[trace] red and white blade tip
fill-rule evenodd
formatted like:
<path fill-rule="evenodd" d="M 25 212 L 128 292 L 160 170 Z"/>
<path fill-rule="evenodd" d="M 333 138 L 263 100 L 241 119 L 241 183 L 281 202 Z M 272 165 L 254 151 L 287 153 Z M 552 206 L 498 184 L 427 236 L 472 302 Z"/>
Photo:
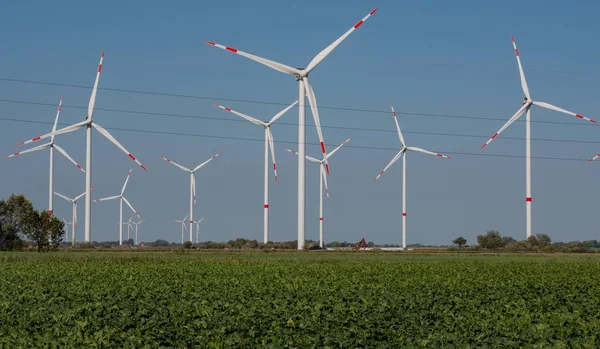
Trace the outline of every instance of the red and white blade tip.
<path fill-rule="evenodd" d="M 104 57 L 104 49 L 101 54 L 101 57 Z"/>
<path fill-rule="evenodd" d="M 575 115 L 575 116 L 581 119 L 589 120 L 590 122 L 597 123 L 595 120 L 591 119 L 588 118 L 582 115 L 578 114 Z"/>
<path fill-rule="evenodd" d="M 511 39 L 513 43 L 515 42 L 514 37 L 515 36 L 511 36 Z"/>

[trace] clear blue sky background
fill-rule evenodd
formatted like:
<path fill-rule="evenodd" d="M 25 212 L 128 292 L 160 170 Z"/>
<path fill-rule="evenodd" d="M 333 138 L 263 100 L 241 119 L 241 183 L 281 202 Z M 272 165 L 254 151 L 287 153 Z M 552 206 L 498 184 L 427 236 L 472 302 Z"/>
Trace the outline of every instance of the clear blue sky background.
<path fill-rule="evenodd" d="M 533 97 L 600 120 L 599 88 L 598 2 L 529 1 L 480 2 L 308 1 L 292 3 L 279 1 L 161 2 L 60 2 L 22 1 L 3 3 L 0 18 L 2 37 L 0 77 L 92 86 L 101 49 L 106 51 L 100 87 L 213 97 L 197 99 L 99 91 L 97 109 L 118 109 L 211 117 L 219 120 L 168 117 L 97 110 L 93 118 L 102 126 L 203 135 L 211 137 L 167 135 L 120 131 L 111 131 L 150 170 L 145 173 L 99 134 L 94 133 L 94 198 L 118 194 L 129 167 L 134 170 L 126 195 L 147 221 L 140 226 L 141 240 L 180 240 L 180 227 L 169 220 L 182 219 L 188 212 L 188 175 L 160 159 L 161 154 L 191 168 L 221 150 L 224 154 L 199 172 L 197 217 L 205 217 L 201 239 L 222 241 L 238 237 L 262 239 L 263 130 L 212 106 L 216 102 L 265 120 L 282 108 L 276 105 L 225 101 L 233 99 L 291 103 L 298 95 L 294 78 L 203 43 L 205 38 L 293 66 L 305 66 L 315 55 L 376 6 L 380 10 L 331 54 L 310 76 L 320 106 L 378 110 L 383 112 L 344 111 L 321 108 L 324 136 L 330 148 L 352 135 L 355 139 L 332 158 L 329 182 L 332 200 L 325 207 L 326 240 L 400 242 L 401 194 L 401 162 L 396 163 L 376 184 L 371 181 L 397 151 L 365 149 L 359 147 L 399 148 L 388 104 L 391 99 L 399 112 L 470 116 L 478 119 L 399 114 L 408 144 L 453 155 L 452 161 L 414 153 L 408 159 L 408 243 L 447 244 L 461 234 L 473 243 L 475 236 L 491 228 L 520 239 L 525 236 L 525 160 L 520 158 L 463 155 L 459 153 L 524 155 L 524 123 L 518 121 L 482 152 L 479 147 L 518 109 L 523 98 L 510 37 L 516 38 Z M 600 167 L 583 161 L 533 160 L 533 231 L 548 233 L 556 240 L 598 239 L 597 217 L 599 190 L 595 184 Z M 533 141 L 533 156 L 587 159 L 600 151 L 600 128 L 575 118 L 545 110 L 533 109 L 532 138 L 583 142 Z M 280 182 L 271 184 L 271 239 L 289 240 L 296 239 L 296 158 L 282 148 L 297 148 L 297 126 L 274 125 Z M 47 207 L 48 155 L 46 151 L 0 161 L 0 197 L 22 192 L 39 208 Z M 86 111 L 72 106 L 87 106 L 91 89 L 74 88 L 0 81 L 0 99 L 57 104 L 60 95 L 65 95 L 61 124 L 71 124 L 84 119 Z M 0 120 L 0 149 L 6 154 L 14 153 L 18 142 L 49 131 L 50 125 Z M 118 201 L 93 205 L 93 240 L 118 239 Z M 56 107 L 0 102 L 0 117 L 52 122 Z M 307 238 L 318 239 L 318 167 L 307 163 Z M 84 190 L 84 175 L 57 154 L 56 190 L 73 197 Z M 83 130 L 56 139 L 80 163 L 85 164 Z M 55 214 L 70 219 L 70 204 L 55 197 Z M 297 108 L 280 119 L 285 123 L 297 123 Z M 429 135 L 422 132 L 475 135 L 479 137 Z M 318 141 L 313 126 L 308 128 L 308 142 Z M 253 138 L 259 141 L 210 138 L 213 136 Z M 307 152 L 318 156 L 318 146 L 310 144 Z M 83 224 L 83 204 L 78 213 Z M 77 239 L 84 237 L 81 224 Z M 360 128 L 350 130 L 324 126 Z"/>

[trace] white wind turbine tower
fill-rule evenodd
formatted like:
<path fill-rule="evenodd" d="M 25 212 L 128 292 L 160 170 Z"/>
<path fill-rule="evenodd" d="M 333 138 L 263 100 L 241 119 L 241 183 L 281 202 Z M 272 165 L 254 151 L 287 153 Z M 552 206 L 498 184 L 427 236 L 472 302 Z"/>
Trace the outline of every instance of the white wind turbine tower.
<path fill-rule="evenodd" d="M 406 221 L 407 217 L 406 202 L 406 159 L 408 151 L 411 151 L 428 154 L 444 158 L 450 159 L 450 157 L 445 155 L 433 152 L 417 147 L 407 146 L 403 136 L 397 119 L 397 115 L 391 102 L 390 105 L 396 126 L 399 139 L 401 145 L 401 149 L 380 173 L 376 177 L 373 181 L 377 181 L 391 165 L 392 165 L 401 157 L 403 158 L 402 189 L 402 245 L 403 249 L 406 249 L 406 238 L 407 234 Z"/>
<path fill-rule="evenodd" d="M 303 250 L 305 241 L 305 165 L 306 161 L 305 156 L 305 95 L 307 95 L 317 130 L 323 156 L 325 157 L 326 151 L 321 129 L 316 98 L 308 79 L 308 76 L 316 66 L 320 63 L 345 39 L 355 30 L 359 27 L 371 16 L 377 11 L 377 7 L 359 21 L 340 37 L 314 57 L 312 61 L 304 68 L 295 68 L 232 48 L 209 41 L 204 41 L 208 44 L 240 55 L 269 67 L 280 72 L 294 76 L 299 85 L 298 152 L 299 153 L 298 166 L 298 249 Z M 327 161 L 325 161 L 325 168 L 328 175 L 329 173 L 329 167 Z"/>
<path fill-rule="evenodd" d="M 64 195 L 57 192 L 53 193 L 58 196 L 71 203 L 72 207 L 72 222 L 71 220 L 72 228 L 72 246 L 76 245 L 75 244 L 75 231 L 78 224 L 77 215 L 77 201 L 81 198 L 87 194 L 84 192 L 78 196 L 74 198 L 70 198 Z M 92 186 L 91 190 L 92 190 L 96 187 Z"/>
<path fill-rule="evenodd" d="M 274 148 L 274 142 L 272 133 L 270 127 L 277 120 L 290 109 L 298 103 L 298 101 L 296 101 L 271 118 L 270 121 L 262 121 L 218 104 L 214 105 L 229 112 L 231 112 L 255 124 L 263 127 L 265 131 L 264 154 L 264 203 L 263 207 L 264 215 L 264 227 L 263 242 L 266 244 L 269 240 L 269 178 L 268 174 L 269 148 L 270 146 L 271 155 L 273 163 L 273 169 L 276 182 L 278 180 Z"/>
<path fill-rule="evenodd" d="M 519 53 L 513 36 L 512 41 L 518 65 L 522 88 L 525 96 L 523 104 L 513 116 L 480 148 L 484 149 L 494 139 L 509 126 L 519 118 L 522 114 L 526 113 L 526 199 L 526 236 L 529 237 L 532 235 L 532 228 L 531 207 L 532 203 L 531 188 L 531 148 L 530 125 L 531 106 L 533 105 L 544 108 L 556 111 L 595 123 L 596 121 L 575 113 L 566 110 L 544 102 L 532 101 L 520 59 Z"/>
<path fill-rule="evenodd" d="M 328 200 L 330 199 L 329 194 L 326 175 L 324 165 L 326 159 L 328 159 L 344 145 L 350 141 L 354 137 L 350 137 L 341 144 L 331 152 L 326 155 L 325 157 L 320 160 L 306 155 L 306 159 L 314 163 L 319 164 L 320 178 L 319 183 L 320 181 L 319 210 L 320 214 L 319 221 L 319 243 L 321 248 L 324 248 L 323 227 L 323 186 L 325 186 L 325 192 Z M 298 155 L 298 152 L 285 148 L 285 150 L 293 154 Z"/>
<path fill-rule="evenodd" d="M 180 223 L 182 228 L 181 233 L 181 239 L 182 245 L 184 242 L 184 228 L 187 232 L 187 227 L 186 225 L 189 214 L 188 215 L 187 214 L 183 220 L 173 220 L 173 222 Z"/>
<path fill-rule="evenodd" d="M 134 215 L 132 215 L 127 222 L 124 222 L 121 224 L 126 225 L 127 225 L 127 240 L 131 239 L 130 238 L 130 229 L 132 228 L 131 223 L 132 225 L 132 219 Z"/>
<path fill-rule="evenodd" d="M 219 156 L 222 153 L 220 152 L 213 156 L 209 159 L 197 166 L 192 170 L 189 169 L 170 160 L 165 157 L 161 157 L 162 159 L 189 173 L 190 175 L 190 213 L 188 214 L 189 218 L 190 233 L 190 237 L 189 241 L 192 242 L 193 240 L 193 208 L 196 203 L 196 197 L 195 172 L 197 171 L 211 161 Z"/>
<path fill-rule="evenodd" d="M 55 143 L 55 136 L 53 135 L 48 143 L 6 156 L 5 158 L 9 158 L 17 156 L 23 154 L 45 149 L 49 149 L 50 153 L 49 178 L 49 202 L 48 211 L 52 216 L 53 212 L 53 203 L 54 181 L 54 148 L 58 151 L 72 163 L 78 168 L 85 173 L 85 170 L 76 162 L 70 157 L 66 151 Z M 59 103 L 55 119 L 52 130 L 52 133 L 56 131 L 57 126 L 62 104 L 63 99 L 61 96 Z M 18 145 L 25 144 L 23 143 Z"/>
<path fill-rule="evenodd" d="M 138 228 L 139 224 L 140 224 L 145 220 L 143 219 L 137 222 L 133 221 L 130 223 L 135 225 L 135 244 L 137 247 L 138 243 Z"/>
<path fill-rule="evenodd" d="M 120 194 L 118 195 L 108 197 L 100 199 L 94 200 L 94 202 L 108 201 L 109 200 L 119 199 L 120 203 L 119 229 L 119 245 L 122 245 L 123 236 L 122 232 L 123 224 L 122 226 L 123 216 L 123 200 L 127 204 L 136 216 L 140 217 L 137 212 L 126 198 L 125 199 L 124 193 L 132 170 L 130 169 L 127 175 L 126 181 L 125 181 Z"/>
<path fill-rule="evenodd" d="M 200 224 L 204 219 L 205 218 L 201 218 L 200 220 L 194 222 L 196 225 L 196 243 L 199 243 L 199 236 Z"/>
<path fill-rule="evenodd" d="M 92 128 L 94 128 L 101 134 L 114 144 L 145 170 L 147 169 L 104 128 L 92 120 L 93 113 L 100 75 L 102 68 L 102 64 L 104 56 L 104 51 L 102 51 L 100 62 L 98 66 L 97 73 L 90 99 L 88 107 L 88 114 L 85 120 L 83 121 L 45 135 L 36 137 L 18 145 L 23 145 L 57 135 L 72 132 L 81 128 L 86 128 L 86 184 L 85 231 L 85 242 L 91 242 L 91 193 L 92 171 L 91 155 L 92 143 Z"/>
<path fill-rule="evenodd" d="M 63 217 L 61 217 L 61 218 L 64 223 L 66 232 L 65 233 L 66 238 L 68 239 L 68 234 L 69 232 L 68 225 L 72 223 L 67 222 L 67 220 Z"/>

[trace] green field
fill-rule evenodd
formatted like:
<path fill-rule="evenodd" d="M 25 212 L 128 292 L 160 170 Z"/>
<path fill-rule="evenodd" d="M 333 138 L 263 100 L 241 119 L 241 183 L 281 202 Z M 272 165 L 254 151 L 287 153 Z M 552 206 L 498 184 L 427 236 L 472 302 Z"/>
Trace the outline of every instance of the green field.
<path fill-rule="evenodd" d="M 600 348 L 600 257 L 559 255 L 440 255 L 353 252 L 341 253 L 316 252 L 180 253 L 63 253 L 45 254 L 12 253 L 0 254 L 0 347 L 154 348 L 159 347 L 258 348 L 324 348 L 472 347 Z"/>

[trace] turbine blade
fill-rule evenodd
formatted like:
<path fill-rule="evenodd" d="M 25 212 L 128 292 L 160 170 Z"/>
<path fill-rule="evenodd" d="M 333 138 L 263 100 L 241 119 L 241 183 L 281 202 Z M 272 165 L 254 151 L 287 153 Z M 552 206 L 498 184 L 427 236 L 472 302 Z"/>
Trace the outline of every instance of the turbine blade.
<path fill-rule="evenodd" d="M 305 156 L 306 159 L 312 162 L 321 164 L 321 161 L 315 158 L 309 156 Z M 296 151 L 288 149 L 289 148 L 284 148 L 284 149 L 292 154 L 297 155 L 299 155 Z"/>
<path fill-rule="evenodd" d="M 355 30 L 359 27 L 371 16 L 379 9 L 376 8 L 373 10 L 359 21 L 340 37 L 331 44 L 321 51 L 309 64 L 305 70 L 309 73 L 322 61 L 344 40 Z"/>
<path fill-rule="evenodd" d="M 301 74 L 300 70 L 293 68 L 283 64 L 260 57 L 238 50 L 234 48 L 229 47 L 215 43 L 216 42 L 205 41 L 205 43 L 240 55 L 260 63 L 280 72 L 293 75 L 297 75 Z"/>
<path fill-rule="evenodd" d="M 353 137 L 352 136 L 346 140 L 336 148 L 334 150 L 327 154 L 327 158 L 331 157 L 334 153 L 338 151 L 341 147 L 348 143 Z"/>
<path fill-rule="evenodd" d="M 75 200 L 70 198 L 69 198 L 64 195 L 61 194 L 57 192 L 54 192 L 54 194 L 62 198 L 67 201 L 72 202 Z"/>
<path fill-rule="evenodd" d="M 98 124 L 96 123 L 92 123 L 92 127 L 97 128 L 95 129 L 108 139 L 126 154 L 135 162 L 145 171 L 147 171 L 147 169 L 143 166 L 139 160 L 138 160 L 112 136 L 109 132 Z"/>
<path fill-rule="evenodd" d="M 55 119 L 52 130 L 52 132 L 54 132 L 56 131 L 59 117 L 63 99 L 63 98 L 61 95 L 59 102 L 59 104 L 57 108 L 57 111 Z M 51 143 L 55 142 L 54 141 L 55 135 L 51 136 Z"/>
<path fill-rule="evenodd" d="M 421 148 L 415 147 L 407 147 L 408 150 L 419 152 L 436 156 L 444 158 L 451 159 L 451 157 L 438 153 L 432 152 Z"/>
<path fill-rule="evenodd" d="M 194 172 L 201 168 L 211 161 L 215 159 L 220 155 L 221 155 L 221 152 L 219 152 L 206 161 L 202 163 L 192 170 L 192 172 Z"/>
<path fill-rule="evenodd" d="M 270 127 L 267 127 L 267 131 L 268 141 L 270 147 L 270 151 L 273 164 L 273 168 L 275 180 L 277 182 L 278 180 L 276 162 L 275 157 L 274 142 Z"/>
<path fill-rule="evenodd" d="M 515 52 L 516 58 L 517 59 L 520 76 L 522 88 L 524 93 L 527 98 L 528 99 L 532 99 L 531 98 L 527 84 L 524 73 L 521 63 L 518 49 L 517 49 L 514 37 L 511 37 L 512 41 Z"/>
<path fill-rule="evenodd" d="M 243 118 L 253 123 L 258 125 L 267 126 L 267 123 L 261 121 L 257 119 L 252 117 L 236 111 L 218 104 L 214 104 L 214 106 L 218 107 L 226 111 L 230 112 Z"/>
<path fill-rule="evenodd" d="M 116 196 L 112 196 L 104 198 L 94 200 L 94 202 L 96 202 L 107 201 L 121 198 L 121 196 L 119 195 L 114 195 Z"/>
<path fill-rule="evenodd" d="M 191 170 L 181 165 L 180 165 L 165 157 L 161 156 L 162 159 L 168 162 L 185 171 L 190 172 L 191 172 Z"/>
<path fill-rule="evenodd" d="M 5 158 L 9 158 L 18 156 L 24 154 L 34 152 L 36 151 L 45 149 L 51 146 L 51 143 L 47 143 L 47 144 L 40 145 L 23 151 L 14 153 L 10 155 L 5 156 Z"/>
<path fill-rule="evenodd" d="M 54 148 L 57 150 L 66 158 L 72 163 L 79 169 L 83 172 L 85 173 L 85 171 L 78 163 L 74 161 L 64 149 L 56 144 L 54 144 Z"/>
<path fill-rule="evenodd" d="M 98 67 L 97 75 L 95 80 L 93 88 L 88 107 L 88 115 L 87 119 L 91 121 L 94 109 L 99 81 L 100 76 L 102 68 L 102 65 L 104 56 L 104 52 L 103 50 L 101 56 L 100 61 Z"/>
<path fill-rule="evenodd" d="M 191 176 L 192 184 L 193 194 L 193 198 L 194 208 L 196 205 L 196 189 L 195 176 L 193 172 Z"/>
<path fill-rule="evenodd" d="M 321 179 L 324 183 L 326 196 L 328 201 L 330 201 L 329 191 L 328 189 L 327 176 L 325 172 L 323 164 L 321 164 L 320 167 L 320 175 Z"/>
<path fill-rule="evenodd" d="M 140 218 L 139 214 L 138 213 L 133 207 L 128 200 L 124 197 L 121 198 L 125 201 L 125 202 L 130 208 L 137 217 Z"/>
<path fill-rule="evenodd" d="M 128 173 L 125 181 L 121 191 L 121 196 L 123 195 L 125 190 L 131 174 L 132 170 L 131 168 Z"/>
<path fill-rule="evenodd" d="M 405 153 L 406 149 L 406 147 L 403 147 L 394 157 L 380 173 L 375 177 L 373 181 L 377 181 L 384 173 L 388 168 L 394 164 L 397 160 L 401 158 L 401 156 Z"/>
<path fill-rule="evenodd" d="M 78 201 L 81 198 L 86 195 L 86 192 L 84 192 L 78 196 L 74 199 L 74 201 Z M 94 191 L 93 190 L 95 187 L 96 186 L 92 186 L 90 190 L 90 191 Z"/>
<path fill-rule="evenodd" d="M 405 140 L 401 131 L 398 120 L 397 119 L 397 115 L 392 104 L 392 102 L 390 102 L 390 105 L 396 126 L 398 135 L 402 146 L 406 146 Z"/>
<path fill-rule="evenodd" d="M 309 82 L 307 76 L 303 80 L 308 97 L 309 102 L 315 123 L 316 128 L 320 143 L 321 150 L 324 163 L 327 174 L 329 175 L 330 171 L 327 159 L 327 155 L 324 141 L 321 128 L 316 97 Z"/>
<path fill-rule="evenodd" d="M 16 145 L 18 146 L 23 146 L 23 145 L 38 141 L 52 136 L 71 132 L 76 130 L 88 124 L 90 122 L 86 120 L 83 121 L 63 128 L 57 131 L 46 134 L 41 136 L 35 137 L 31 139 L 20 143 Z"/>
<path fill-rule="evenodd" d="M 515 121 L 525 112 L 527 108 L 529 108 L 531 104 L 529 103 L 524 103 L 519 109 L 500 129 L 500 130 L 495 133 L 481 148 L 482 149 L 486 147 L 489 144 L 502 132 Z"/>
<path fill-rule="evenodd" d="M 271 125 L 294 106 L 297 104 L 298 104 L 298 100 L 296 100 L 290 105 L 278 113 L 269 121 L 267 125 Z"/>
<path fill-rule="evenodd" d="M 537 102 L 533 101 L 532 103 L 537 106 L 548 109 L 560 112 L 565 114 L 574 116 L 581 119 L 589 121 L 594 123 L 598 123 L 594 120 L 586 117 L 566 110 L 544 102 Z"/>

